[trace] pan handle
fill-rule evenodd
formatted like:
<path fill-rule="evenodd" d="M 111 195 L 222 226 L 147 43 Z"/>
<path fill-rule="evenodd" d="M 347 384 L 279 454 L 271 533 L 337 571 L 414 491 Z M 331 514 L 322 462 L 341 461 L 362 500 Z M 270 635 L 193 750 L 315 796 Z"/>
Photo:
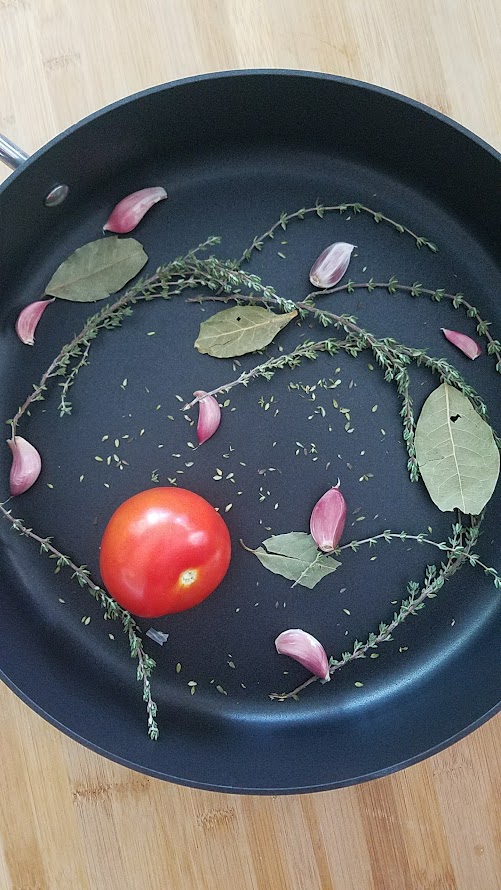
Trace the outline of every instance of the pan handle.
<path fill-rule="evenodd" d="M 0 133 L 0 162 L 2 162 L 14 170 L 18 169 L 30 156 Z M 46 207 L 50 208 L 59 206 L 67 197 L 69 193 L 69 188 L 66 184 L 56 183 L 44 197 L 44 203 Z"/>
<path fill-rule="evenodd" d="M 12 169 L 15 170 L 28 159 L 29 155 L 27 154 L 4 136 L 0 133 L 0 160 Z"/>

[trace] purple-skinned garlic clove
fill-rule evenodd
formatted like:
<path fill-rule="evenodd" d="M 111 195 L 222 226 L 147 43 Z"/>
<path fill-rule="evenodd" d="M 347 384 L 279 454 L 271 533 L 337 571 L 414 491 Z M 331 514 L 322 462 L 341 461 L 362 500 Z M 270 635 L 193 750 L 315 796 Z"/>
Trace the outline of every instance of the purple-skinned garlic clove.
<path fill-rule="evenodd" d="M 301 629 L 290 629 L 281 633 L 275 640 L 275 646 L 278 653 L 292 658 L 301 664 L 313 674 L 324 680 L 330 680 L 329 665 L 327 655 L 322 645 L 315 637 Z"/>
<path fill-rule="evenodd" d="M 7 440 L 12 453 L 12 463 L 10 473 L 10 492 L 11 496 L 16 496 L 22 494 L 32 486 L 36 481 L 41 471 L 41 458 L 39 453 L 33 445 L 21 436 L 15 436 L 14 439 Z"/>
<path fill-rule="evenodd" d="M 325 249 L 319 256 L 311 268 L 309 276 L 311 284 L 315 287 L 324 289 L 334 287 L 341 279 L 347 270 L 355 245 L 343 242 L 336 242 Z"/>
<path fill-rule="evenodd" d="M 347 509 L 345 500 L 338 487 L 333 487 L 320 498 L 313 509 L 310 519 L 310 532 L 318 548 L 325 553 L 335 550 L 341 538 L 345 525 Z"/>
<path fill-rule="evenodd" d="M 16 332 L 22 343 L 29 345 L 34 345 L 35 331 L 42 315 L 49 304 L 53 302 L 55 298 L 37 301 L 31 303 L 20 311 L 15 324 Z"/>
<path fill-rule="evenodd" d="M 468 357 L 473 360 L 477 358 L 481 354 L 482 350 L 479 344 L 474 340 L 468 336 L 459 332 L 441 328 L 442 331 L 447 340 L 458 348 Z"/>
<path fill-rule="evenodd" d="M 109 231 L 118 234 L 123 234 L 131 232 L 138 224 L 150 208 L 158 202 L 167 198 L 167 194 L 164 188 L 160 187 L 150 187 L 132 193 L 124 198 L 116 205 L 107 221 L 103 227 L 103 231 Z"/>
<path fill-rule="evenodd" d="M 215 397 L 200 390 L 193 393 L 198 399 L 199 412 L 197 428 L 197 434 L 199 445 L 203 444 L 206 441 L 216 432 L 220 424 L 221 418 L 221 409 Z"/>

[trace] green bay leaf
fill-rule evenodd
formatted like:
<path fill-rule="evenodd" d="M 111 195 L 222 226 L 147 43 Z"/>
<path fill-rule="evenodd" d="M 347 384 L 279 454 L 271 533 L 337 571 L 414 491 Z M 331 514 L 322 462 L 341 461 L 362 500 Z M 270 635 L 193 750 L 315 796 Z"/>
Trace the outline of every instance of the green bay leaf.
<path fill-rule="evenodd" d="M 97 240 L 86 244 L 74 251 L 57 269 L 46 288 L 44 293 L 59 298 L 79 302 L 91 302 L 105 299 L 122 288 L 143 268 L 148 258 L 141 244 L 133 238 L 119 238 L 115 236 Z"/>
<path fill-rule="evenodd" d="M 441 511 L 451 511 L 457 508 L 467 514 L 479 515 L 493 494 L 499 474 L 500 456 L 491 427 L 478 415 L 468 398 L 455 388 L 443 383 L 431 393 L 425 402 L 416 425 L 415 438 L 416 457 L 423 480 L 432 500 Z"/>
<path fill-rule="evenodd" d="M 277 333 L 289 323 L 298 314 L 296 310 L 283 314 L 277 314 L 265 308 L 254 306 L 239 306 L 220 311 L 207 320 L 201 323 L 198 337 L 195 343 L 195 348 L 201 353 L 220 358 L 227 358 L 239 356 L 262 349 L 271 343 Z"/>
<path fill-rule="evenodd" d="M 337 569 L 342 564 L 332 557 L 321 553 L 310 534 L 303 532 L 292 532 L 285 534 L 272 536 L 264 541 L 262 545 L 255 550 L 251 550 L 258 558 L 264 567 L 273 572 L 312 590 L 323 578 Z"/>

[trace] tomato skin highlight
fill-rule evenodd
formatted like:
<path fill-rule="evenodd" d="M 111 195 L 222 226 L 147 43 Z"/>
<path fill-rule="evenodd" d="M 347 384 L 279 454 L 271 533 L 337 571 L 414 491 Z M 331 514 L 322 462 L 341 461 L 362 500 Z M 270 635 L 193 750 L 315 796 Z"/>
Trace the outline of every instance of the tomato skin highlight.
<path fill-rule="evenodd" d="M 182 611 L 193 607 L 209 596 L 224 578 L 231 558 L 231 541 L 227 526 L 217 511 L 201 496 L 188 490 L 174 487 L 159 487 L 136 494 L 121 504 L 110 518 L 103 535 L 100 554 L 100 568 L 102 580 L 106 588 L 122 607 L 138 616 L 151 618 Z"/>

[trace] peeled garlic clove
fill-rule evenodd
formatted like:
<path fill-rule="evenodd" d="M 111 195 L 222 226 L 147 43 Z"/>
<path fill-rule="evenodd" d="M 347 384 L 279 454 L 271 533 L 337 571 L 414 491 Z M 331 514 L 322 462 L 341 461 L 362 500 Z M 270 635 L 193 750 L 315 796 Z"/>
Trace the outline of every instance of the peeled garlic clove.
<path fill-rule="evenodd" d="M 113 210 L 109 218 L 103 227 L 103 231 L 109 231 L 115 233 L 122 234 L 130 232 L 136 227 L 150 208 L 158 202 L 167 198 L 167 194 L 164 188 L 160 187 L 150 187 L 134 192 L 127 196 L 118 203 Z"/>
<path fill-rule="evenodd" d="M 474 361 L 481 353 L 483 351 L 478 343 L 468 336 L 456 331 L 441 328 L 444 336 L 467 356 Z"/>
<path fill-rule="evenodd" d="M 36 328 L 43 313 L 49 304 L 53 302 L 55 298 L 38 301 L 33 302 L 24 308 L 19 314 L 15 324 L 15 330 L 20 340 L 25 344 L 30 345 L 34 345 L 34 337 Z"/>
<path fill-rule="evenodd" d="M 14 439 L 7 440 L 13 456 L 10 474 L 10 495 L 15 496 L 21 494 L 31 487 L 38 478 L 41 471 L 41 459 L 40 455 L 35 447 L 21 436 L 15 436 Z"/>
<path fill-rule="evenodd" d="M 275 640 L 275 647 L 279 654 L 287 655 L 297 661 L 312 673 L 324 680 L 330 680 L 328 659 L 325 650 L 319 641 L 310 634 L 300 629 L 290 629 L 281 633 Z"/>
<path fill-rule="evenodd" d="M 211 395 L 207 395 L 206 391 L 197 391 L 193 393 L 200 401 L 198 402 L 199 408 L 199 414 L 197 428 L 197 434 L 199 445 L 203 444 L 206 441 L 214 434 L 220 425 L 221 417 L 221 409 L 215 397 Z"/>
<path fill-rule="evenodd" d="M 355 246 L 344 242 L 336 242 L 325 249 L 317 259 L 311 268 L 309 276 L 311 284 L 316 287 L 323 288 L 329 288 L 335 286 L 341 279 L 347 270 L 350 260 L 352 252 Z"/>
<path fill-rule="evenodd" d="M 320 498 L 313 509 L 310 519 L 310 532 L 319 549 L 325 552 L 335 550 L 342 535 L 346 519 L 347 508 L 345 500 L 338 487 L 333 487 Z"/>

